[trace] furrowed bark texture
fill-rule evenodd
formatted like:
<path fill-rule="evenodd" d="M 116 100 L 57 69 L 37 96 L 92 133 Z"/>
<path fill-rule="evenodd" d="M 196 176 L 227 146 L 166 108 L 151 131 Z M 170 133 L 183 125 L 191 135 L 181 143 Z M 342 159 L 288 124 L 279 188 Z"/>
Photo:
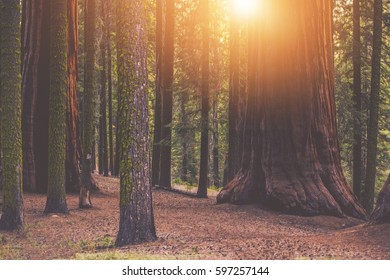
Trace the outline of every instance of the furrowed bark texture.
<path fill-rule="evenodd" d="M 0 40 L 0 68 L 1 116 L 1 129 L 2 174 L 3 194 L 2 213 L 0 221 L 0 229 L 5 230 L 9 230 L 22 229 L 24 217 L 23 212 L 22 179 L 22 150 L 21 115 L 21 75 L 20 71 L 21 67 L 20 54 L 21 44 L 20 40 L 21 36 L 20 24 L 21 12 L 20 1 L 16 0 L 8 1 L 0 1 L 0 27 L 1 31 Z"/>
<path fill-rule="evenodd" d="M 146 33 L 146 14 L 144 0 L 120 0 L 117 5 L 117 21 L 118 75 L 119 132 L 120 144 L 120 221 L 116 244 L 118 246 L 154 241 L 156 237 L 153 213 L 149 163 L 148 114 L 147 71 L 146 60 L 147 56 Z"/>
<path fill-rule="evenodd" d="M 347 184 L 342 172 L 337 139 L 334 86 L 332 35 L 332 0 L 296 1 L 283 0 L 273 1 L 269 0 L 264 3 L 264 10 L 258 18 L 257 31 L 251 31 L 250 64 L 248 86 L 249 91 L 243 143 L 244 152 L 240 170 L 233 179 L 221 192 L 217 198 L 218 202 L 231 202 L 240 204 L 258 201 L 264 201 L 272 207 L 288 213 L 304 215 L 334 215 L 339 216 L 348 215 L 365 219 L 366 214 Z"/>
<path fill-rule="evenodd" d="M 67 53 L 68 49 L 67 40 L 68 42 L 67 0 L 52 0 L 50 10 L 51 14 L 50 47 L 50 87 L 49 110 L 49 126 L 48 165 L 48 183 L 47 200 L 45 209 L 45 213 L 67 213 L 65 178 L 66 140 L 66 122 L 67 100 L 67 88 L 68 84 L 67 77 L 68 66 Z"/>
<path fill-rule="evenodd" d="M 86 208 L 93 207 L 90 198 L 90 192 L 95 183 L 92 177 L 92 156 L 94 132 L 93 120 L 94 116 L 95 80 L 94 70 L 95 64 L 95 52 L 96 48 L 95 44 L 96 24 L 96 15 L 97 5 L 96 0 L 86 0 L 85 21 L 85 47 L 86 51 L 85 70 L 84 93 L 83 129 L 83 140 L 82 148 L 83 146 L 82 165 L 82 185 L 80 189 L 80 193 L 79 204 L 80 208 Z"/>
<path fill-rule="evenodd" d="M 78 54 L 78 0 L 68 0 L 68 81 L 67 111 L 66 130 L 66 139 L 67 143 L 66 150 L 66 189 L 70 192 L 78 192 L 81 185 L 80 161 L 81 149 L 81 138 L 79 134 L 79 117 L 77 87 L 77 78 L 78 64 L 77 60 Z"/>

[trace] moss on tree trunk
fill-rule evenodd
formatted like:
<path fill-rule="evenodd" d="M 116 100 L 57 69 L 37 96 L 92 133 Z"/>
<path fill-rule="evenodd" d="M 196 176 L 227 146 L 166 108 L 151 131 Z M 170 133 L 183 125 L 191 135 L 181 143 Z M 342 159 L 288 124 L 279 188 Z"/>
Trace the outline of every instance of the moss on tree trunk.
<path fill-rule="evenodd" d="M 116 241 L 116 246 L 152 241 L 156 239 L 152 202 L 149 162 L 148 114 L 147 70 L 146 61 L 147 55 L 146 32 L 146 17 L 145 4 L 143 0 L 117 0 L 117 43 L 118 81 L 118 100 L 119 108 L 118 121 L 120 144 L 119 150 L 120 162 L 120 220 L 119 229 Z"/>
<path fill-rule="evenodd" d="M 67 79 L 67 42 L 68 38 L 67 34 L 67 0 L 52 0 L 51 5 L 50 53 L 50 87 L 49 110 L 49 134 L 48 157 L 48 183 L 47 200 L 45 209 L 45 213 L 68 213 L 66 201 L 65 176 L 66 144 L 66 122 L 67 100 L 67 88 L 68 84 Z"/>
<path fill-rule="evenodd" d="M 22 184 L 22 146 L 21 123 L 21 75 L 20 71 L 21 59 L 20 53 L 21 47 L 20 37 L 21 39 L 20 21 L 21 9 L 19 0 L 2 1 L 0 3 L 0 27 L 1 31 L 0 44 L 0 81 L 1 103 L 1 126 L 2 170 L 3 197 L 2 214 L 0 221 L 0 229 L 11 230 L 23 228 L 23 207 Z"/>

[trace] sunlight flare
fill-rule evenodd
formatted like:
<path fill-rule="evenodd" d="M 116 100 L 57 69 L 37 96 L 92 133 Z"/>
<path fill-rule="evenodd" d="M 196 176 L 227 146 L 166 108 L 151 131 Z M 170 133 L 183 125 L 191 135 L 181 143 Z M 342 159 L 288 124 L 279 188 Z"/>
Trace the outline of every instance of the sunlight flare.
<path fill-rule="evenodd" d="M 258 2 L 260 1 L 254 0 L 232 0 L 233 2 L 233 8 L 236 14 L 243 17 L 252 15 L 258 7 Z"/>

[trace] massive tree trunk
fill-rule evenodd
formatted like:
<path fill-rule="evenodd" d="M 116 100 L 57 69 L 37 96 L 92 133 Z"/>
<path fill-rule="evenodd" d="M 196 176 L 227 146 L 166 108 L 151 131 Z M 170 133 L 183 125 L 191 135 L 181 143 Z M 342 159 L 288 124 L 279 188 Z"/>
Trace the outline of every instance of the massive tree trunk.
<path fill-rule="evenodd" d="M 3 198 L 2 213 L 0 221 L 0 230 L 9 230 L 22 229 L 24 220 L 23 209 L 22 182 L 22 146 L 21 113 L 21 80 L 20 71 L 21 67 L 20 54 L 21 45 L 20 40 L 21 33 L 20 26 L 21 12 L 20 1 L 16 0 L 2 1 L 0 3 L 0 27 L 1 31 L 0 44 L 0 84 L 1 100 L 0 107 L 2 120 L 0 124 L 2 149 L 2 168 Z"/>
<path fill-rule="evenodd" d="M 160 171 L 159 186 L 165 188 L 171 188 L 171 169 L 172 147 L 171 148 L 172 133 L 173 95 L 173 79 L 174 57 L 174 9 L 175 11 L 174 0 L 166 1 L 165 24 L 163 51 L 163 59 L 162 82 L 163 89 L 162 90 L 162 106 L 161 135 L 160 158 Z"/>
<path fill-rule="evenodd" d="M 66 189 L 70 192 L 78 192 L 81 185 L 80 163 L 81 145 L 81 139 L 79 131 L 79 117 L 77 88 L 78 68 L 78 0 L 68 0 L 68 78 L 67 114 L 66 125 L 67 123 L 66 136 L 67 141 L 66 162 Z"/>
<path fill-rule="evenodd" d="M 162 90 L 162 70 L 163 48 L 162 49 L 163 41 L 163 5 L 162 0 L 156 0 L 156 62 L 155 97 L 154 122 L 154 132 L 152 152 L 152 185 L 154 186 L 159 185 L 160 167 L 160 153 L 161 129 L 161 112 L 162 100 L 161 96 Z"/>
<path fill-rule="evenodd" d="M 68 46 L 68 35 L 67 31 L 68 27 L 67 16 L 67 0 L 52 0 L 50 10 L 51 15 L 50 40 L 50 87 L 49 110 L 49 126 L 48 161 L 48 184 L 47 199 L 44 213 L 67 213 L 68 211 L 66 200 L 65 173 L 66 149 L 66 122 L 68 82 L 67 77 L 67 68 L 68 62 L 67 58 Z"/>
<path fill-rule="evenodd" d="M 339 216 L 348 215 L 360 218 L 366 218 L 365 212 L 348 186 L 342 172 L 337 138 L 335 109 L 332 36 L 332 0 L 297 1 L 283 0 L 275 1 L 267 0 L 264 4 L 257 23 L 251 35 L 251 39 L 248 104 L 246 110 L 246 114 L 243 157 L 240 170 L 233 179 L 220 193 L 217 198 L 218 202 L 248 203 L 258 201 L 264 201 L 274 208 L 290 213 L 305 215 L 334 215 Z"/>
<path fill-rule="evenodd" d="M 361 39 L 360 16 L 360 0 L 354 0 L 353 3 L 353 99 L 354 105 L 353 128 L 354 133 L 353 152 L 353 190 L 358 199 L 361 200 L 362 182 L 362 119 L 362 92 L 361 85 L 362 81 L 361 76 Z"/>
<path fill-rule="evenodd" d="M 209 94 L 209 48 L 209 0 L 201 0 L 200 2 L 202 13 L 202 42 L 203 40 L 202 49 L 202 70 L 201 93 L 201 144 L 199 178 L 199 182 L 197 194 L 198 197 L 207 197 L 208 178 L 209 156 L 209 113 L 210 109 Z"/>
<path fill-rule="evenodd" d="M 82 176 L 82 185 L 80 189 L 79 208 L 88 208 L 92 207 L 90 196 L 90 192 L 93 187 L 94 183 L 92 176 L 92 154 L 94 134 L 94 126 L 93 122 L 94 116 L 95 81 L 95 73 L 94 69 L 95 65 L 95 54 L 96 46 L 95 48 L 96 18 L 97 0 L 86 0 L 85 9 L 85 44 L 86 56 L 85 65 L 84 96 L 83 127 L 83 137 Z"/>
<path fill-rule="evenodd" d="M 378 197 L 375 210 L 374 211 L 371 216 L 371 221 L 378 223 L 386 222 L 386 223 L 390 222 L 390 173 Z"/>
<path fill-rule="evenodd" d="M 146 17 L 145 4 L 143 0 L 118 0 L 117 9 L 118 92 L 119 115 L 120 161 L 120 220 L 119 229 L 116 241 L 116 246 L 152 241 L 156 239 L 153 213 L 149 163 L 148 116 L 147 69 L 146 62 L 147 56 L 146 31 Z"/>
<path fill-rule="evenodd" d="M 367 128 L 367 153 L 366 176 L 366 184 L 363 197 L 363 204 L 368 214 L 372 211 L 374 203 L 374 198 L 376 174 L 378 145 L 379 121 L 380 87 L 381 83 L 380 79 L 381 75 L 381 60 L 382 38 L 382 23 L 383 9 L 382 0 L 374 0 L 374 20 L 373 43 L 372 63 L 371 86 L 369 112 L 369 116 Z"/>

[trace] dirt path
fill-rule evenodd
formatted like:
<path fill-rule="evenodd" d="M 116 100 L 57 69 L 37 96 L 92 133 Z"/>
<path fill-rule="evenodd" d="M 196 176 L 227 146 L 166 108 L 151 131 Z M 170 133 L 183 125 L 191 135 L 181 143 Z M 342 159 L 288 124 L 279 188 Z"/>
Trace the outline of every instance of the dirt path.
<path fill-rule="evenodd" d="M 111 248 L 116 236 L 119 215 L 118 202 L 118 179 L 96 176 L 102 192 L 93 196 L 94 209 L 88 210 L 78 210 L 78 195 L 68 195 L 68 205 L 71 215 L 42 215 L 46 196 L 25 194 L 25 212 L 26 230 L 24 234 L 0 232 L 0 259 L 50 259 L 91 258 L 184 259 L 390 259 L 390 225 L 367 226 L 354 219 L 343 219 L 332 217 L 300 217 L 285 215 L 255 206 L 216 205 L 214 196 L 207 199 L 196 199 L 169 192 L 154 190 L 154 207 L 157 232 L 159 239 L 155 242 L 118 249 Z"/>

